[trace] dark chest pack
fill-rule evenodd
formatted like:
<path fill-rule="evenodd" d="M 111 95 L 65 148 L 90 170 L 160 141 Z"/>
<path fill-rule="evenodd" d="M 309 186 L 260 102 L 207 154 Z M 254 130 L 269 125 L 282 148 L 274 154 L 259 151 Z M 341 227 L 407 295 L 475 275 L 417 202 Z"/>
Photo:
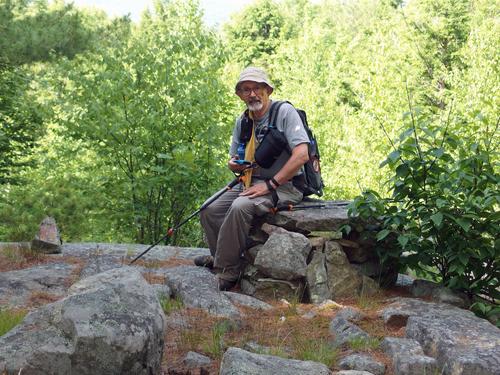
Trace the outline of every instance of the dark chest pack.
<path fill-rule="evenodd" d="M 304 173 L 298 176 L 294 177 L 293 182 L 296 187 L 303 192 L 304 196 L 314 195 L 322 196 L 324 185 L 321 175 L 320 160 L 320 154 L 317 141 L 312 131 L 308 125 L 306 113 L 302 110 L 296 109 L 298 113 L 309 139 L 308 151 L 309 155 L 309 159 L 304 165 L 303 169 Z M 285 101 L 272 102 L 269 115 L 269 125 L 262 138 L 255 152 L 255 160 L 259 166 L 266 168 L 270 168 L 277 159 L 283 150 L 291 152 L 289 148 L 284 134 L 277 129 L 276 125 L 279 109 L 283 103 L 292 103 Z M 253 122 L 249 117 L 247 109 L 242 117 L 241 124 L 240 143 L 247 144 L 250 140 L 252 134 Z"/>

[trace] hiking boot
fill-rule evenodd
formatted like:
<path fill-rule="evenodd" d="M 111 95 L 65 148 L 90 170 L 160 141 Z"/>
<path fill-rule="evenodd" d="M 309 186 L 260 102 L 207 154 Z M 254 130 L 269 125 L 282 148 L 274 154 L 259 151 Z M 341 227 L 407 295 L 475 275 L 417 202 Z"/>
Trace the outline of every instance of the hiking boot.
<path fill-rule="evenodd" d="M 202 255 L 194 258 L 194 264 L 197 266 L 202 267 L 206 267 L 210 269 L 213 269 L 214 265 L 214 260 L 212 256 L 210 255 Z"/>
<path fill-rule="evenodd" d="M 227 291 L 231 289 L 237 284 L 237 280 L 233 281 L 226 280 L 219 277 L 217 277 L 218 283 L 218 287 L 220 291 Z"/>

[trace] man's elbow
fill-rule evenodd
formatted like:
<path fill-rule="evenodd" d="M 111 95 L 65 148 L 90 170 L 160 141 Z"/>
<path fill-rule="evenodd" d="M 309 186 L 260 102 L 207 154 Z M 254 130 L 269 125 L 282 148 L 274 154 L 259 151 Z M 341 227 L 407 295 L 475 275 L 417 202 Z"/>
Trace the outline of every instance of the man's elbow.
<path fill-rule="evenodd" d="M 305 152 L 307 153 L 301 155 L 301 164 L 304 165 L 307 161 L 308 163 L 309 157 L 308 152 Z"/>
<path fill-rule="evenodd" d="M 298 150 L 297 154 L 298 160 L 299 160 L 301 165 L 305 164 L 309 159 L 308 147 L 308 143 L 304 143 L 297 146 Z"/>

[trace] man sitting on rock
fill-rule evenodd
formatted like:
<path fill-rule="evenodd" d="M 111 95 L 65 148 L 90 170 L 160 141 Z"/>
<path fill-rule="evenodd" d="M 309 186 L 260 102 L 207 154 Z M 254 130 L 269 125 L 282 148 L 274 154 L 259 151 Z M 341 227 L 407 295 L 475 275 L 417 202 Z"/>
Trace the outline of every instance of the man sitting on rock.
<path fill-rule="evenodd" d="M 235 91 L 238 96 L 247 106 L 247 110 L 237 119 L 233 132 L 228 166 L 231 171 L 244 174 L 243 182 L 227 192 L 201 212 L 200 219 L 207 238 L 211 256 L 203 256 L 195 259 L 195 265 L 213 268 L 217 275 L 219 290 L 229 290 L 237 283 L 241 270 L 241 255 L 246 248 L 247 238 L 253 218 L 267 213 L 278 203 L 296 204 L 304 198 L 302 192 L 292 183 L 292 179 L 302 173 L 301 168 L 308 159 L 308 147 L 309 139 L 298 113 L 292 105 L 283 102 L 277 113 L 272 110 L 273 106 L 270 96 L 274 88 L 264 70 L 254 67 L 249 67 L 243 70 L 236 85 Z M 275 124 L 284 145 L 272 155 L 260 155 L 270 163 L 260 162 L 260 166 L 255 166 L 255 156 L 259 151 L 259 144 L 274 145 L 269 127 L 270 123 Z M 245 138 L 243 129 L 250 129 Z M 267 168 L 261 166 L 270 164 Z"/>

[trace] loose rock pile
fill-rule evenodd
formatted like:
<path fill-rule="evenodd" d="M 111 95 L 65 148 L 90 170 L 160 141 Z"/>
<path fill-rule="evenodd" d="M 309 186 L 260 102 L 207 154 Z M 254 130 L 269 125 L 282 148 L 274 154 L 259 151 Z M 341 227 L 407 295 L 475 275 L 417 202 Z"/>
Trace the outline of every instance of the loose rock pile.
<path fill-rule="evenodd" d="M 359 295 L 370 296 L 377 292 L 380 280 L 387 284 L 395 283 L 397 275 L 393 270 L 382 268 L 371 243 L 350 240 L 342 238 L 341 227 L 349 222 L 346 202 L 325 202 L 328 208 L 313 208 L 299 211 L 281 212 L 275 215 L 269 215 L 255 224 L 251 238 L 253 246 L 247 251 L 246 257 L 249 263 L 244 271 L 241 286 L 244 293 L 261 298 L 293 298 L 318 303 L 328 300 Z M 317 202 L 309 202 L 302 205 L 317 206 Z"/>

